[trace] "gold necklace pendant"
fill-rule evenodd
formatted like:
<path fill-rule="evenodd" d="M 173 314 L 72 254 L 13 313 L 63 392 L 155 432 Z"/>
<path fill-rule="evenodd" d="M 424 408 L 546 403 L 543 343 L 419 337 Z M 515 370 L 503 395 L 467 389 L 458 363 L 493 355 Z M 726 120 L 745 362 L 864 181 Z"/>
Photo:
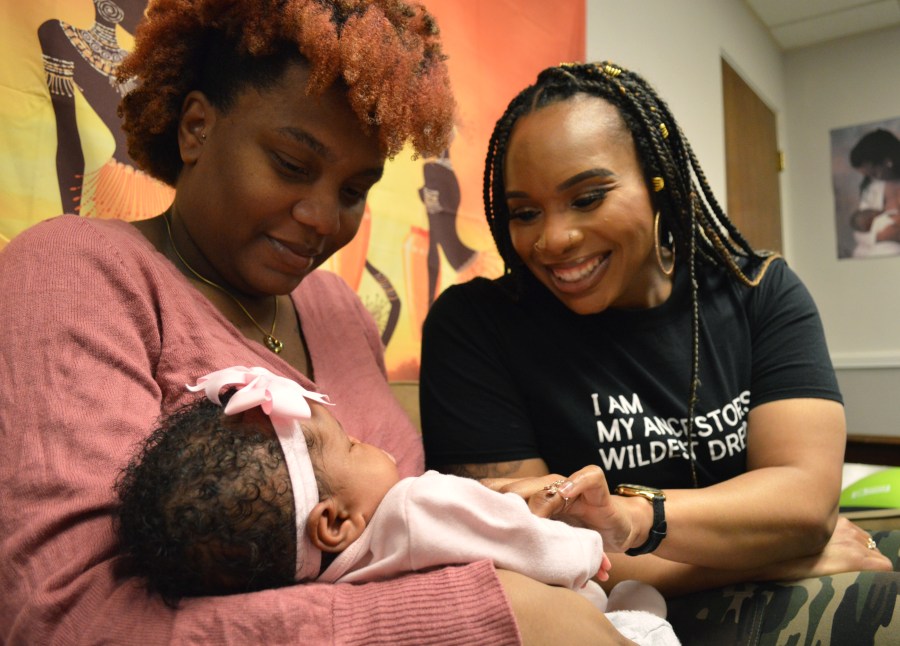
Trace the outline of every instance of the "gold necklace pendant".
<path fill-rule="evenodd" d="M 169 241 L 175 254 L 183 265 L 200 281 L 220 291 L 229 297 L 263 335 L 263 344 L 275 354 L 280 354 L 283 349 L 283 342 L 274 337 L 277 322 L 278 310 L 278 296 L 273 294 L 274 310 L 271 332 L 267 332 L 256 320 L 238 298 L 222 286 L 208 279 L 192 268 L 180 253 L 174 241 L 169 220 L 168 212 L 163 218 L 167 231 Z"/>
<path fill-rule="evenodd" d="M 277 339 L 271 335 L 266 335 L 264 338 L 264 343 L 266 347 L 276 354 L 280 354 L 283 349 L 283 342 Z"/>

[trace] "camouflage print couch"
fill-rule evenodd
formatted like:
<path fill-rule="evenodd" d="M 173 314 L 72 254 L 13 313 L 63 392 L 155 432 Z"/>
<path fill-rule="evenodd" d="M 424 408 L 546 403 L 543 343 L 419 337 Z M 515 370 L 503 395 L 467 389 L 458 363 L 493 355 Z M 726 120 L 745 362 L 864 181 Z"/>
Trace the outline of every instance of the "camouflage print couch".
<path fill-rule="evenodd" d="M 668 600 L 669 619 L 684 645 L 725 646 L 837 646 L 900 645 L 900 530 L 871 532 L 879 550 L 893 560 L 894 572 L 848 573 L 784 583 L 740 584 Z"/>

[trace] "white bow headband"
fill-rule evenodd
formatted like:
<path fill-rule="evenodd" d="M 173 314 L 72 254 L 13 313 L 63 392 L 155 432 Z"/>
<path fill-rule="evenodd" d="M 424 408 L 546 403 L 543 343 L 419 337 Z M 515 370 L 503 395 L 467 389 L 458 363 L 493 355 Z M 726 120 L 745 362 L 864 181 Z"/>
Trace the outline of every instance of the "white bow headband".
<path fill-rule="evenodd" d="M 186 387 L 193 392 L 204 390 L 208 399 L 220 405 L 219 393 L 225 387 L 231 385 L 243 386 L 233 394 L 223 411 L 230 416 L 259 406 L 269 417 L 282 448 L 293 491 L 296 521 L 297 565 L 295 575 L 295 581 L 313 580 L 318 576 L 321 562 L 321 552 L 313 545 L 306 532 L 306 521 L 313 508 L 319 501 L 319 494 L 306 441 L 299 420 L 311 418 L 311 410 L 307 399 L 332 406 L 326 395 L 307 390 L 295 381 L 277 375 L 264 368 L 236 366 L 216 371 L 199 378 L 196 385 Z"/>

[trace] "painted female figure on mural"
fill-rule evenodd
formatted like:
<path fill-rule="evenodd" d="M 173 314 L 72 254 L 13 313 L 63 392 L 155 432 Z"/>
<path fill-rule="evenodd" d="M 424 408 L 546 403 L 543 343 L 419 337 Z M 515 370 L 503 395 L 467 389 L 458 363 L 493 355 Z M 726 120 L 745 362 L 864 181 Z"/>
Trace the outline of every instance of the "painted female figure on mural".
<path fill-rule="evenodd" d="M 458 216 L 462 196 L 460 182 L 451 162 L 449 149 L 438 156 L 426 159 L 423 164 L 423 184 L 417 192 L 426 210 L 428 228 L 412 227 L 403 249 L 406 263 L 406 288 L 416 341 L 428 310 L 442 288 L 441 271 L 441 249 L 448 264 L 455 274 L 453 282 L 460 283 L 465 282 L 476 276 L 497 277 L 503 272 L 502 260 L 494 250 L 479 251 L 467 245 L 461 238 L 458 231 Z"/>
<path fill-rule="evenodd" d="M 47 83 L 56 120 L 57 143 L 56 170 L 63 212 L 102 217 L 114 217 L 131 220 L 156 215 L 167 207 L 171 200 L 171 189 L 135 168 L 127 154 L 125 137 L 119 126 L 117 107 L 122 95 L 128 90 L 116 81 L 116 70 L 127 53 L 118 43 L 116 31 L 117 25 L 132 33 L 145 12 L 146 0 L 93 0 L 95 17 L 93 26 L 82 28 L 57 19 L 45 21 L 38 30 Z M 111 154 L 96 149 L 98 142 L 82 136 L 76 116 L 77 98 L 79 94 L 107 127 L 113 143 Z"/>
<path fill-rule="evenodd" d="M 423 170 L 424 184 L 418 192 L 427 212 L 429 228 L 428 267 L 429 282 L 428 289 L 428 304 L 434 301 L 437 293 L 440 263 L 439 254 L 439 247 L 443 249 L 447 259 L 454 270 L 459 271 L 475 259 L 476 251 L 465 245 L 460 239 L 456 230 L 456 218 L 461 199 L 460 185 L 449 158 L 449 152 L 445 151 L 441 156 L 426 160 Z"/>

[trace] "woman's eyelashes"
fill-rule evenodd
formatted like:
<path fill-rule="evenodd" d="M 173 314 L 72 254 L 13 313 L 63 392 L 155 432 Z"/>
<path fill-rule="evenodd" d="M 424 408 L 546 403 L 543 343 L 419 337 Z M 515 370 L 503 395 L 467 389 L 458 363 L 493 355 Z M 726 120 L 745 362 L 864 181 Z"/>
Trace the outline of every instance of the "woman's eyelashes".
<path fill-rule="evenodd" d="M 281 154 L 273 153 L 272 157 L 278 174 L 290 181 L 303 182 L 308 182 L 314 179 L 315 171 Z M 362 182 L 358 185 L 347 185 L 340 189 L 340 202 L 346 207 L 353 207 L 365 202 L 373 182 Z"/>
<path fill-rule="evenodd" d="M 605 199 L 608 193 L 608 189 L 592 189 L 591 191 L 577 195 L 570 203 L 572 209 L 580 211 L 589 211 L 600 206 Z M 530 222 L 537 218 L 541 213 L 540 209 L 533 207 L 520 207 L 508 206 L 510 218 L 524 222 Z"/>
<path fill-rule="evenodd" d="M 530 222 L 537 218 L 540 212 L 536 209 L 528 208 L 517 208 L 509 207 L 510 219 L 517 220 L 524 222 Z"/>
<path fill-rule="evenodd" d="M 600 205 L 604 200 L 608 191 L 604 189 L 596 189 L 579 196 L 574 199 L 572 203 L 573 207 L 580 210 L 588 210 Z"/>
<path fill-rule="evenodd" d="M 343 203 L 348 206 L 353 206 L 365 202 L 372 185 L 370 184 L 364 184 L 366 185 L 354 186 L 347 186 L 341 190 L 341 198 Z"/>
<path fill-rule="evenodd" d="M 280 174 L 290 179 L 304 180 L 309 178 L 310 174 L 306 168 L 293 160 L 288 158 L 281 154 L 273 152 L 272 156 L 275 162 L 276 168 Z"/>

